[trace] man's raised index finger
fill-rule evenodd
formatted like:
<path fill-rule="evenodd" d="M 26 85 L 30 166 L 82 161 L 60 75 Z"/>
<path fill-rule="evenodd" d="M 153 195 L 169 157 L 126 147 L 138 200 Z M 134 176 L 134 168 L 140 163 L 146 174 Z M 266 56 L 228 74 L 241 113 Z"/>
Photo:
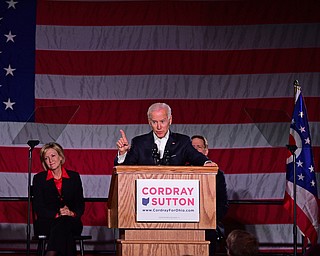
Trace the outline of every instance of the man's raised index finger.
<path fill-rule="evenodd" d="M 122 130 L 120 130 L 121 136 L 123 139 L 127 141 L 126 135 L 124 131 Z"/>

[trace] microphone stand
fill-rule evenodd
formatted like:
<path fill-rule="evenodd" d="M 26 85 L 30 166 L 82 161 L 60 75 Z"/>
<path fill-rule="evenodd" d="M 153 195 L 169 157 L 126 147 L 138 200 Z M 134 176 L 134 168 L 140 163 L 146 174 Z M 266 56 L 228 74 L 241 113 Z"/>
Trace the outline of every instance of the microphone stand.
<path fill-rule="evenodd" d="M 296 195 L 296 156 L 295 152 L 297 148 L 297 146 L 295 145 L 287 145 L 288 150 L 292 153 L 293 159 L 293 196 L 294 200 L 293 215 L 294 224 L 293 225 L 293 230 L 294 248 L 294 256 L 297 256 L 297 214 Z"/>
<path fill-rule="evenodd" d="M 154 162 L 155 165 L 160 165 L 160 153 L 159 155 L 157 144 L 154 143 L 152 150 L 152 155 Z"/>
<path fill-rule="evenodd" d="M 34 147 L 38 145 L 40 141 L 38 140 L 30 140 L 26 143 L 28 144 L 30 148 L 29 147 L 28 170 L 28 204 L 27 223 L 27 256 L 31 255 L 30 254 L 30 226 L 31 228 L 30 222 L 31 216 L 30 218 L 31 204 L 31 178 L 32 160 L 32 152 L 34 148 Z"/>
<path fill-rule="evenodd" d="M 167 166 L 170 165 L 170 154 L 169 150 L 165 150 L 164 153 L 162 161 L 162 164 Z"/>

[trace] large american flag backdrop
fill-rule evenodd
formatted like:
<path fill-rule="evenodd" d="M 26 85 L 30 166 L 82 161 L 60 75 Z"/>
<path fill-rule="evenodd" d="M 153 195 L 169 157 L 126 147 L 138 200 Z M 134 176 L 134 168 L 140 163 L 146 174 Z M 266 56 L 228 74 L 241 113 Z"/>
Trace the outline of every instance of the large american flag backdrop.
<path fill-rule="evenodd" d="M 119 130 L 124 129 L 130 139 L 134 136 L 149 131 L 145 112 L 150 104 L 159 101 L 168 103 L 173 108 L 173 121 L 172 130 L 189 135 L 202 134 L 208 138 L 210 149 L 209 156 L 225 171 L 229 200 L 243 200 L 244 204 L 231 204 L 226 221 L 226 227 L 243 227 L 257 235 L 261 243 L 292 243 L 292 221 L 281 204 L 249 204 L 249 201 L 283 201 L 286 177 L 287 141 L 294 102 L 293 83 L 296 78 L 301 84 L 307 109 L 315 159 L 315 172 L 319 171 L 320 139 L 319 135 L 320 125 L 320 2 L 316 0 L 204 1 L 37 1 L 0 0 L 0 7 L 0 155 L 0 197 L 27 197 L 28 149 L 27 142 L 29 133 L 44 144 L 48 134 L 65 148 L 66 167 L 80 172 L 83 181 L 85 197 L 107 199 L 114 158 L 116 151 L 115 144 L 120 135 Z M 22 239 L 26 237 L 27 201 L 0 201 L 0 239 Z M 110 232 L 106 227 L 106 202 L 87 202 L 84 219 L 85 233 L 91 233 L 95 240 L 103 241 L 109 238 Z M 33 152 L 32 174 L 42 170 L 39 160 L 40 144 Z M 33 127 L 27 126 L 34 121 Z"/>

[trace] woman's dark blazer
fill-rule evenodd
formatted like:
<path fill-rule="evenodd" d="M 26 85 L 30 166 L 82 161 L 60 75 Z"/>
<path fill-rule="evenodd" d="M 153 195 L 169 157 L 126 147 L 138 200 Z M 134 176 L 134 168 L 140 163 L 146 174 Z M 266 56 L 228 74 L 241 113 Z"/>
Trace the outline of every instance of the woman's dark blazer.
<path fill-rule="evenodd" d="M 81 218 L 84 212 L 85 206 L 83 193 L 83 189 L 81 179 L 79 173 L 73 171 L 67 170 L 67 174 L 69 175 L 69 179 L 63 178 L 62 181 L 62 192 L 60 196 L 58 192 L 53 179 L 46 180 L 47 175 L 47 171 L 43 171 L 35 175 L 33 179 L 33 201 L 32 205 L 36 214 L 37 218 L 47 219 L 51 219 L 55 218 L 56 214 L 59 213 L 59 209 L 65 205 L 72 211 L 76 214 L 76 218 Z"/>

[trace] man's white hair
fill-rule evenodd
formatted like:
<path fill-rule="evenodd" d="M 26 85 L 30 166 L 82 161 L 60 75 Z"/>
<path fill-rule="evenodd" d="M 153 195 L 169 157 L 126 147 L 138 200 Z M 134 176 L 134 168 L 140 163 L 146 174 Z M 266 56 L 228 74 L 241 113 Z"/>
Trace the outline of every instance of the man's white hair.
<path fill-rule="evenodd" d="M 169 105 L 165 103 L 156 103 L 152 104 L 149 108 L 147 112 L 147 116 L 150 121 L 151 115 L 152 112 L 160 110 L 165 109 L 166 113 L 167 113 L 167 117 L 170 118 L 172 113 L 171 109 Z"/>

